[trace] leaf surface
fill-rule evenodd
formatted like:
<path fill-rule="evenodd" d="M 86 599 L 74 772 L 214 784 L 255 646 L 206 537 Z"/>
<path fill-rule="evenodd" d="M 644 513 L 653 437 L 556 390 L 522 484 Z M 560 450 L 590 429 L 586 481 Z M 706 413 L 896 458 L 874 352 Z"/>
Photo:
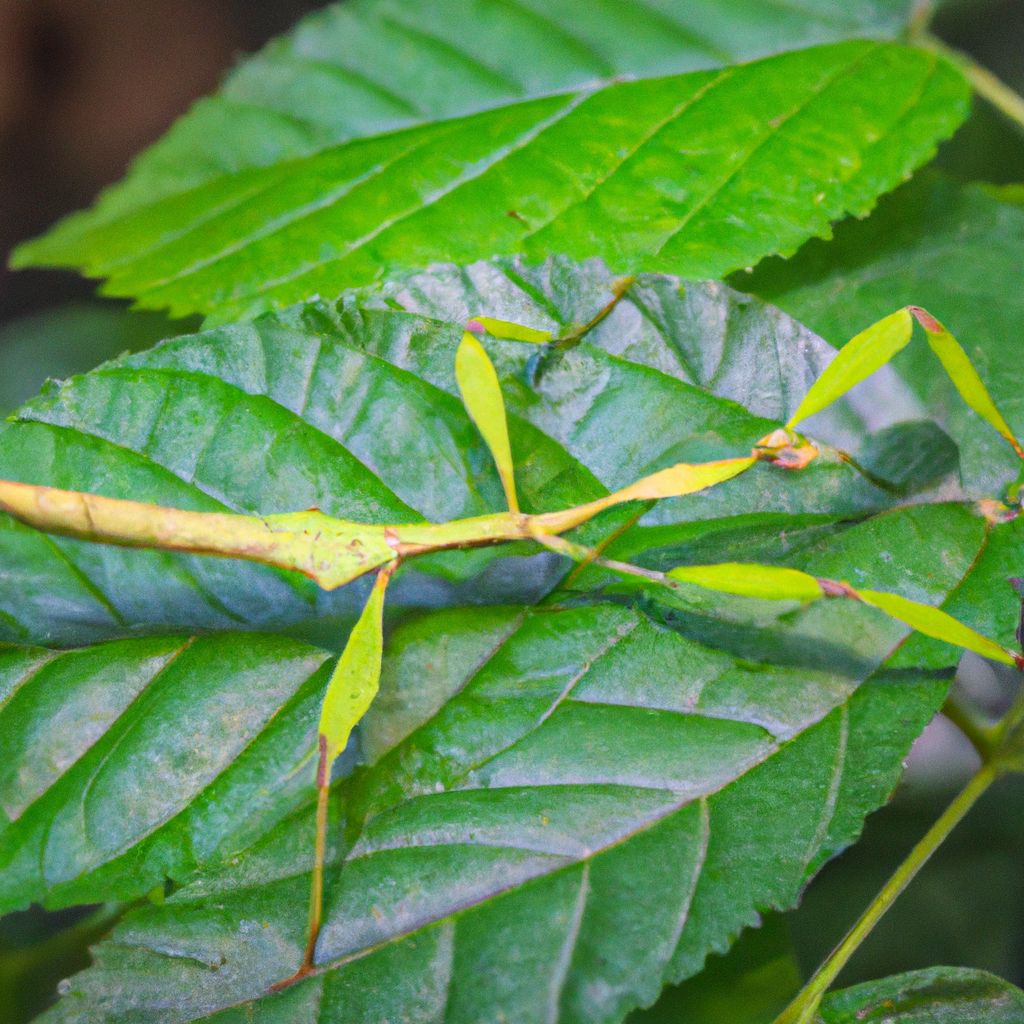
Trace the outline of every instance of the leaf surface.
<path fill-rule="evenodd" d="M 856 1024 L 878 1022 L 889 1024 L 1019 1024 L 1024 1021 L 1024 992 L 994 975 L 981 971 L 949 967 L 936 967 L 912 972 L 862 984 L 830 995 L 822 1006 L 821 1024 Z"/>
<path fill-rule="evenodd" d="M 255 635 L 224 634 L 197 639 L 161 637 L 120 641 L 67 652 L 12 647 L 0 653 L 0 735 L 6 756 L 0 787 L 0 907 L 8 911 L 42 899 L 63 905 L 139 897 L 166 878 L 184 878 L 205 862 L 219 863 L 308 801 L 313 769 L 308 753 L 315 747 L 317 713 L 327 678 L 327 653 L 293 640 Z"/>
<path fill-rule="evenodd" d="M 161 140 L 138 157 L 125 180 L 104 193 L 88 221 L 103 222 L 164 197 L 188 191 L 211 179 L 303 156 L 345 141 L 425 122 L 448 119 L 535 96 L 559 92 L 607 78 L 676 74 L 746 61 L 785 50 L 859 37 L 896 38 L 911 15 L 909 0 L 856 0 L 839 11 L 829 0 L 806 0 L 800 5 L 708 0 L 698 5 L 671 0 L 563 0 L 541 3 L 536 0 L 457 0 L 413 5 L 397 0 L 351 0 L 314 13 L 236 68 L 216 95 L 203 99 Z"/>
<path fill-rule="evenodd" d="M 163 904 L 130 913 L 51 1015 L 52 1020 L 88 1020 L 101 1007 L 109 1020 L 245 1020 L 246 1013 L 299 1021 L 316 1004 L 328 1020 L 488 1020 L 503 1012 L 511 1018 L 609 1022 L 656 996 L 666 980 L 688 976 L 764 908 L 792 904 L 809 873 L 859 832 L 861 819 L 892 787 L 909 743 L 940 702 L 944 686 L 934 681 L 895 684 L 883 668 L 861 679 L 805 665 L 742 662 L 654 622 L 638 609 L 596 602 L 585 606 L 438 612 L 396 630 L 386 656 L 381 695 L 361 733 L 371 763 L 344 786 L 345 838 L 336 830 L 325 923 L 315 958 L 322 972 L 282 994 L 266 996 L 266 987 L 295 968 L 303 943 L 312 826 L 308 813 L 289 819 L 228 860 L 195 876 Z M 901 631 L 886 622 L 876 634 L 875 666 Z M 415 663 L 439 665 L 426 698 Z"/>
<path fill-rule="evenodd" d="M 892 790 L 908 746 L 944 698 L 945 678 L 900 672 L 931 657 L 900 625 L 867 608 L 819 605 L 766 612 L 749 596 L 676 609 L 582 580 L 537 606 L 557 575 L 524 603 L 407 616 L 388 642 L 380 694 L 358 734 L 363 767 L 340 784 L 327 909 L 314 978 L 270 998 L 266 987 L 293 971 L 301 954 L 312 851 L 311 782 L 317 702 L 328 675 L 324 652 L 298 641 L 231 633 L 184 643 L 156 635 L 64 654 L 13 647 L 0 722 L 4 750 L 61 750 L 60 760 L 19 756 L 29 775 L 0 778 L 7 819 L 0 840 L 8 905 L 138 896 L 168 876 L 181 886 L 164 905 L 133 910 L 50 1017 L 57 1020 L 308 1020 L 314 1006 L 348 1020 L 486 1020 L 498 1013 L 570 1021 L 611 1021 L 655 998 L 665 982 L 691 975 L 766 908 L 791 906 L 810 874 L 858 835 L 863 817 Z M 502 485 L 458 398 L 453 359 L 463 320 L 434 320 L 412 309 L 428 278 L 402 283 L 408 308 L 317 304 L 248 325 L 176 340 L 51 389 L 5 426 L 0 452 L 19 472 L 101 480 L 130 497 L 267 511 L 317 504 L 349 516 L 444 518 L 500 505 Z M 587 339 L 551 363 L 533 386 L 526 368 L 536 346 L 487 340 L 506 394 L 524 508 L 586 499 L 679 459 L 733 456 L 791 413 L 827 351 L 784 317 L 721 288 L 647 277 Z M 664 503 L 618 542 L 650 561 L 766 560 L 939 604 L 963 585 L 995 530 L 962 502 L 892 508 L 843 463 L 826 461 L 798 477 L 761 467 L 697 500 Z M 27 594 L 57 611 L 46 628 L 63 629 L 60 597 L 38 582 L 38 567 L 73 565 L 96 591 L 137 601 L 149 631 L 185 612 L 208 627 L 210 606 L 248 612 L 275 585 L 295 618 L 341 612 L 284 575 L 223 562 L 199 605 L 186 587 L 175 604 L 169 567 L 204 573 L 210 562 L 52 541 L 10 524 L 8 535 L 38 552 L 8 590 L 12 617 Z M 535 310 L 558 324 L 578 319 L 572 302 L 559 303 L 559 282 L 609 293 L 608 272 L 554 262 L 536 271 L 504 263 L 428 279 L 454 308 L 491 274 L 505 277 L 494 312 Z M 756 391 L 732 360 L 758 352 L 775 372 Z M 785 334 L 806 341 L 800 361 L 778 341 Z M 700 349 L 700 312 L 719 325 Z M 848 412 L 839 426 L 862 438 L 865 428 Z M 69 718 L 93 723 L 66 742 Z"/>
<path fill-rule="evenodd" d="M 0 427 L 0 477 L 200 510 L 270 513 L 317 507 L 335 516 L 372 522 L 440 521 L 501 510 L 503 491 L 490 454 L 459 400 L 453 365 L 465 315 L 426 318 L 412 310 L 405 310 L 319 304 L 241 326 L 184 337 L 55 385 Z M 688 287 L 670 278 L 645 277 L 582 344 L 551 365 L 536 388 L 526 382 L 526 366 L 536 346 L 488 340 L 509 408 L 511 440 L 523 508 L 532 511 L 554 510 L 593 499 L 679 461 L 700 461 L 741 455 L 788 414 L 830 354 L 820 341 L 777 313 L 720 285 Z M 0 519 L 0 628 L 9 640 L 70 645 L 132 632 L 319 623 L 316 639 L 337 647 L 342 623 L 360 607 L 360 584 L 326 596 L 303 578 L 244 563 L 99 545 L 41 534 Z M 826 459 L 798 477 L 760 468 L 703 496 L 661 503 L 650 522 L 712 522 L 747 512 L 852 514 L 892 502 L 838 461 Z M 546 327 L 553 316 L 567 322 L 606 303 L 612 282 L 604 268 L 557 262 L 531 272 L 512 264 L 481 265 L 466 272 L 491 289 L 498 312 Z M 427 605 L 465 593 L 471 601 L 536 599 L 558 579 L 556 559 L 525 565 L 498 549 L 457 555 L 435 564 L 436 573 L 398 580 L 393 597 L 398 603 Z M 865 425 L 848 409 L 833 421 L 839 441 L 856 447 Z M 430 280 L 453 301 L 448 270 Z M 899 401 L 900 389 L 890 378 L 884 394 Z M 750 359 L 756 359 L 764 374 L 752 379 Z"/>
<path fill-rule="evenodd" d="M 526 100 L 463 117 L 372 135 L 299 158 L 225 176 L 102 222 L 73 218 L 47 236 L 18 249 L 16 264 L 75 266 L 106 281 L 105 291 L 180 314 L 205 311 L 224 321 L 363 284 L 399 269 L 515 253 L 540 261 L 553 252 L 581 258 L 599 256 L 620 272 L 649 270 L 712 278 L 755 263 L 770 253 L 788 254 L 809 237 L 828 234 L 831 222 L 847 213 L 866 214 L 880 195 L 902 182 L 965 117 L 968 95 L 961 73 L 933 54 L 889 44 L 857 41 L 803 50 L 720 71 L 620 82 Z"/>

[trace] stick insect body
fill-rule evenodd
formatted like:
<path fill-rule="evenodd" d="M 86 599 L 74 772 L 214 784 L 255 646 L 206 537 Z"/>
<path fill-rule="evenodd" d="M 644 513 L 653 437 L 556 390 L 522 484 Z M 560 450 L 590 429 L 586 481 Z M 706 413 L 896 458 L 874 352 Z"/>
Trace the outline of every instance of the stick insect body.
<path fill-rule="evenodd" d="M 322 912 L 331 769 L 377 693 L 383 650 L 383 605 L 387 585 L 402 562 L 422 554 L 516 541 L 532 540 L 583 565 L 596 563 L 617 574 L 641 578 L 651 585 L 672 589 L 684 584 L 747 597 L 809 602 L 824 598 L 846 598 L 872 606 L 922 633 L 1024 670 L 1024 655 L 984 637 L 941 610 L 891 593 L 853 588 L 850 584 L 783 567 L 741 563 L 681 567 L 662 573 L 611 560 L 562 536 L 606 510 L 622 504 L 695 494 L 738 476 L 761 462 L 789 470 L 801 470 L 819 455 L 818 447 L 795 432 L 798 425 L 839 398 L 887 362 L 911 340 L 914 318 L 923 327 L 927 340 L 967 405 L 1001 434 L 1023 460 L 1024 450 L 1003 418 L 961 346 L 932 315 L 917 307 L 905 307 L 852 338 L 815 382 L 787 423 L 758 442 L 750 453 L 704 463 L 680 463 L 657 472 L 603 498 L 572 508 L 538 514 L 520 512 L 504 405 L 497 374 L 479 338 L 485 335 L 558 349 L 573 341 L 609 312 L 628 285 L 625 281 L 606 308 L 570 339 L 554 339 L 549 333 L 481 316 L 470 321 L 455 356 L 456 377 L 466 408 L 492 454 L 505 494 L 507 511 L 445 523 L 377 525 L 340 520 L 315 510 L 263 516 L 201 513 L 16 482 L 0 481 L 0 509 L 34 528 L 95 541 L 245 559 L 304 573 L 327 591 L 376 571 L 372 591 L 331 676 L 323 702 L 318 732 L 317 803 L 314 858 L 306 948 L 296 972 L 272 987 L 285 988 L 313 972 Z M 1005 502 L 980 503 L 994 522 L 1014 517 L 1020 510 L 1019 493 Z"/>

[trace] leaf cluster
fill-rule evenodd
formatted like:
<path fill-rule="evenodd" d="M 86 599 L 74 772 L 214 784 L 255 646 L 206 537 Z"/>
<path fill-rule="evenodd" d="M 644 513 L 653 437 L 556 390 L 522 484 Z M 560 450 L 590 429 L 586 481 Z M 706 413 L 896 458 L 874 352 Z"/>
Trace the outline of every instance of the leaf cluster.
<path fill-rule="evenodd" d="M 383 582 L 319 589 L 310 564 L 207 558 L 202 545 L 96 544 L 94 520 L 72 537 L 0 515 L 0 912 L 103 904 L 92 966 L 71 979 L 42 1021 L 191 1022 L 693 1022 L 1024 1021 L 1024 996 L 1010 983 L 973 969 L 937 967 L 854 986 L 786 1010 L 802 976 L 785 930 L 770 913 L 792 909 L 821 866 L 858 839 L 866 816 L 890 799 L 912 744 L 948 699 L 963 646 L 1014 663 L 1021 604 L 1006 578 L 1024 574 L 1024 518 L 1018 515 L 1024 404 L 1013 370 L 1022 220 L 1019 190 L 962 183 L 924 165 L 967 116 L 978 75 L 932 43 L 904 0 L 784 3 L 540 0 L 354 1 L 326 7 L 241 64 L 95 203 L 14 252 L 13 265 L 72 266 L 143 307 L 205 317 L 203 327 L 46 387 L 0 424 L 0 479 L 260 523 L 307 533 L 329 518 L 378 528 L 384 563 L 394 523 L 420 531 L 509 510 L 526 518 L 598 503 L 558 549 L 532 540 L 418 554 L 395 572 L 382 618 Z M 815 457 L 796 473 L 765 460 L 701 493 L 624 490 L 671 467 L 745 457 L 783 424 L 804 431 Z M 308 977 L 275 992 L 302 959 L 314 856 L 317 737 L 327 724 L 334 759 L 323 922 Z M 965 725 L 994 775 L 1019 771 L 1019 716 Z M 904 309 L 867 339 L 858 332 L 902 305 L 928 308 L 960 338 L 918 315 L 940 364 L 908 342 L 912 317 Z M 365 688 L 360 659 L 380 660 L 379 622 L 385 634 L 379 695 Z M 859 601 L 821 601 L 821 581 L 840 580 Z M 321 702 L 333 673 L 359 705 Z M 471 320 L 498 337 L 460 339 Z"/>

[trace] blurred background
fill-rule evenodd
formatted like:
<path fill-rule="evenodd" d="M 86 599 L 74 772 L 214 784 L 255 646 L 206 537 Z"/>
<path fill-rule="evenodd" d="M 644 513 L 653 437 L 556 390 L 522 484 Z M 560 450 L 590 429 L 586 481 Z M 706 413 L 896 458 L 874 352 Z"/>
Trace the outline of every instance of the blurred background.
<path fill-rule="evenodd" d="M 41 233 L 63 215 L 89 204 L 103 187 L 121 178 L 131 158 L 159 136 L 199 97 L 213 90 L 236 62 L 320 4 L 307 0 L 0 0 L 0 295 L 0 412 L 6 412 L 35 392 L 46 377 L 62 377 L 90 367 L 126 349 L 143 348 L 189 324 L 169 325 L 160 314 L 123 315 L 124 304 L 91 301 L 94 284 L 71 273 L 29 271 L 14 273 L 6 269 L 6 257 L 17 242 Z"/>
<path fill-rule="evenodd" d="M 0 0 L 0 251 L 39 233 L 63 215 L 88 204 L 100 189 L 121 177 L 133 155 L 157 138 L 196 98 L 212 90 L 237 61 L 319 4 L 304 0 Z M 984 967 L 1024 985 L 1024 787 L 1012 779 L 980 805 L 869 941 L 842 979 L 846 983 L 937 963 Z M 195 325 L 191 322 L 170 323 L 159 313 L 129 313 L 125 304 L 93 298 L 93 284 L 73 274 L 50 271 L 11 272 L 0 265 L 0 414 L 34 394 L 46 377 L 63 377 Z M 870 819 L 864 841 L 824 870 L 799 911 L 767 929 L 757 942 L 793 947 L 802 972 L 811 971 L 971 771 L 973 754 L 953 727 L 940 721 L 918 743 L 906 781 L 893 804 Z M 28 1020 L 52 999 L 59 979 L 87 965 L 86 947 L 108 924 L 105 909 L 52 914 L 34 910 L 0 920 L 0 1018 L 7 1024 Z M 1024 0 L 960 0 L 945 5 L 934 27 L 940 38 L 972 55 L 1016 89 L 1024 92 Z M 948 172 L 966 179 L 1024 183 L 1024 135 L 980 102 L 968 124 L 943 149 L 938 160 Z M 698 1024 L 704 998 L 685 988 L 664 998 L 659 1015 L 642 1019 Z M 999 704 L 1001 689 L 975 680 L 978 699 Z"/>

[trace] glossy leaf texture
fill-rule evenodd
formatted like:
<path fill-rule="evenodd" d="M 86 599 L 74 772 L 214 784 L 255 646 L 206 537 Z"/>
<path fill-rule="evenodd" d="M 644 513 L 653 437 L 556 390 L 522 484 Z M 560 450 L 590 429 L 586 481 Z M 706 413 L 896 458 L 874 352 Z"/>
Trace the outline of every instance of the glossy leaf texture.
<path fill-rule="evenodd" d="M 821 1024 L 963 1024 L 1021 1024 L 1024 1020 L 1024 991 L 987 972 L 951 967 L 938 967 L 920 970 L 858 985 L 827 997 L 821 1011 Z"/>
<path fill-rule="evenodd" d="M 329 673 L 329 654 L 298 641 L 269 636 L 223 634 L 201 638 L 159 637 L 119 641 L 70 652 L 21 647 L 0 651 L 0 735 L 5 753 L 0 788 L 0 911 L 18 909 L 32 900 L 69 904 L 137 898 L 167 879 L 182 879 L 207 862 L 221 863 L 308 801 L 314 770 L 309 753 L 315 748 L 317 716 Z"/>
<path fill-rule="evenodd" d="M 902 304 L 923 305 L 947 326 L 964 347 L 1013 430 L 1024 431 L 1024 396 L 1010 367 L 1018 365 L 1022 355 L 1019 326 L 1024 314 L 1024 298 L 1018 285 L 1024 270 L 1020 244 L 1024 234 L 1024 206 L 1020 189 L 965 185 L 935 173 L 925 173 L 884 200 L 868 220 L 842 223 L 827 246 L 813 241 L 790 260 L 765 263 L 752 275 L 739 275 L 736 283 L 774 302 L 839 346 L 857 330 Z M 986 490 L 994 496 L 1019 473 L 1020 461 L 980 418 L 966 411 L 946 378 L 934 372 L 934 357 L 920 341 L 901 354 L 897 363 L 904 376 L 961 447 L 961 470 L 971 490 Z"/>
<path fill-rule="evenodd" d="M 267 513 L 318 507 L 331 515 L 374 522 L 440 521 L 501 510 L 504 496 L 492 458 L 459 399 L 453 364 L 465 317 L 456 309 L 440 320 L 394 308 L 369 309 L 354 303 L 312 305 L 254 323 L 178 338 L 143 354 L 123 358 L 49 389 L 0 427 L 0 477 L 188 508 Z M 554 360 L 534 387 L 525 369 L 537 346 L 487 341 L 506 392 L 520 498 L 527 511 L 554 510 L 595 498 L 677 461 L 700 461 L 742 454 L 790 413 L 831 352 L 818 339 L 778 313 L 721 285 L 682 286 L 672 278 L 644 277 L 582 345 Z M 365 583 L 326 596 L 303 578 L 246 563 L 104 546 L 40 534 L 5 518 L 0 523 L 0 627 L 6 640 L 70 645 L 141 632 L 315 623 L 317 642 L 339 647 L 342 624 L 362 606 Z M 893 497 L 871 486 L 846 465 L 826 456 L 799 476 L 760 467 L 704 496 L 662 503 L 648 521 L 716 524 L 756 511 L 778 535 L 786 513 L 849 515 L 891 504 Z M 452 279 L 489 288 L 495 313 L 555 328 L 602 307 L 611 292 L 611 276 L 600 266 L 554 262 L 530 271 L 508 262 L 418 277 L 406 290 L 434 287 L 456 306 L 468 296 L 451 288 Z M 536 600 L 559 579 L 561 560 L 549 555 L 524 564 L 523 547 L 450 555 L 397 580 L 388 604 L 421 606 L 454 601 Z M 849 447 L 864 439 L 865 426 L 849 408 L 828 426 Z M 909 393 L 891 378 L 870 402 L 872 426 L 882 425 L 876 413 Z M 612 514 L 592 527 L 596 538 L 625 520 Z"/>
<path fill-rule="evenodd" d="M 786 256 L 846 213 L 865 215 L 880 195 L 901 183 L 965 117 L 969 92 L 960 71 L 931 53 L 885 43 L 853 41 L 788 53 L 724 70 L 617 82 L 520 101 L 462 117 L 371 135 L 292 160 L 237 172 L 100 222 L 74 217 L 49 235 L 18 249 L 16 265 L 69 265 L 106 280 L 105 291 L 179 314 L 203 312 L 225 321 L 364 284 L 403 268 L 518 253 L 539 261 L 552 252 L 583 258 L 600 255 L 617 271 L 653 270 L 712 279 L 778 252 Z"/>
<path fill-rule="evenodd" d="M 389 640 L 380 695 L 360 729 L 360 755 L 369 763 L 342 785 L 345 833 L 335 832 L 326 921 L 316 957 L 324 971 L 281 996 L 266 997 L 266 987 L 295 968 L 304 940 L 311 829 L 308 782 L 296 770 L 312 745 L 317 697 L 327 675 L 302 683 L 302 712 L 289 698 L 290 683 L 273 657 L 266 701 L 286 700 L 284 712 L 261 729 L 269 704 L 255 701 L 227 753 L 215 732 L 240 712 L 216 684 L 260 690 L 260 677 L 233 678 L 222 659 L 208 657 L 206 678 L 167 679 L 153 691 L 171 704 L 136 702 L 72 764 L 49 771 L 47 793 L 9 825 L 1 840 L 23 872 L 4 871 L 14 899 L 97 899 L 154 881 L 139 865 L 155 838 L 186 844 L 180 860 L 154 861 L 182 886 L 164 905 L 130 913 L 52 1019 L 198 1020 L 224 1009 L 228 1021 L 257 1011 L 299 1021 L 313 1004 L 345 1019 L 484 1020 L 491 1009 L 567 1021 L 618 1020 L 629 1008 L 652 1001 L 663 983 L 698 972 L 708 951 L 722 951 L 759 910 L 792 906 L 809 874 L 857 836 L 864 815 L 889 795 L 909 744 L 943 700 L 949 675 L 905 671 L 916 663 L 904 627 L 866 608 L 819 604 L 765 620 L 748 606 L 679 610 L 633 601 L 602 602 L 578 582 L 541 606 L 437 611 L 399 626 Z M 828 575 L 857 564 L 880 587 L 898 587 L 929 603 L 941 603 L 971 569 L 985 526 L 963 506 L 930 505 L 897 509 L 843 529 L 815 545 L 801 537 L 795 561 Z M 123 779 L 162 782 L 160 806 L 178 809 L 171 830 L 126 814 L 111 863 L 94 852 L 107 820 L 89 816 Z M 49 707 L 0 719 L 5 749 L 25 750 L 32 720 L 67 730 Z M 8 708 L 61 700 L 61 687 L 45 679 L 18 687 Z M 180 826 L 203 821 L 207 787 L 228 801 L 207 835 Z M 68 830 L 61 845 L 48 842 L 50 826 Z M 195 642 L 251 646 L 252 637 Z M 19 679 L 39 652 L 20 653 Z M 239 764 L 224 766 L 241 743 Z M 323 655 L 311 651 L 307 673 Z"/>
<path fill-rule="evenodd" d="M 838 10 L 830 0 L 814 0 L 799 5 L 709 0 L 697 5 L 679 0 L 556 0 L 443 0 L 425 5 L 392 0 L 350 0 L 316 12 L 238 67 L 215 96 L 203 99 L 159 142 L 139 156 L 125 180 L 105 193 L 88 219 L 100 222 L 222 176 L 307 155 L 348 140 L 436 120 L 442 120 L 615 77 L 677 74 L 737 63 L 782 51 L 857 37 L 895 38 L 909 22 L 910 0 L 859 0 Z"/>
<path fill-rule="evenodd" d="M 874 623 L 870 654 L 851 672 L 809 666 L 804 655 L 819 645 L 808 639 L 784 661 L 739 659 L 656 622 L 636 606 L 592 603 L 438 611 L 398 627 L 389 641 L 380 697 L 360 731 L 366 765 L 341 786 L 345 831 L 334 830 L 325 924 L 316 952 L 317 975 L 271 997 L 266 987 L 295 969 L 304 941 L 312 808 L 270 829 L 252 844 L 189 879 L 161 905 L 133 910 L 95 952 L 96 966 L 77 977 L 48 1020 L 243 1021 L 255 1014 L 273 1022 L 321 1019 L 437 1021 L 536 1020 L 610 1022 L 656 997 L 664 983 L 696 973 L 710 950 L 724 950 L 761 909 L 792 906 L 809 875 L 858 834 L 864 814 L 886 798 L 910 743 L 941 702 L 943 682 L 892 675 L 882 661 L 904 634 L 889 622 Z M 936 600 L 954 576 L 932 579 Z"/>

